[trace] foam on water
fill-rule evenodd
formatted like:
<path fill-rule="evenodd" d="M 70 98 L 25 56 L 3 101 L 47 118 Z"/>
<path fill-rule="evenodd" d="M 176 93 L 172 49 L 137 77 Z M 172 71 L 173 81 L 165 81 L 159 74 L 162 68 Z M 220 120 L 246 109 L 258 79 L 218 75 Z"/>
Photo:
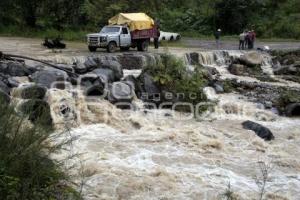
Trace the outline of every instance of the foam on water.
<path fill-rule="evenodd" d="M 61 134 L 59 138 L 70 137 L 77 138 L 68 149 L 53 157 L 59 159 L 68 156 L 71 151 L 79 156 L 68 161 L 67 165 L 77 164 L 70 172 L 78 184 L 84 179 L 85 185 L 83 192 L 85 199 L 179 199 L 222 199 L 222 194 L 226 191 L 229 181 L 234 192 L 240 199 L 256 199 L 259 191 L 254 177 L 260 174 L 258 161 L 270 162 L 274 167 L 270 173 L 270 179 L 267 184 L 267 194 L 288 199 L 297 199 L 300 188 L 300 165 L 299 152 L 300 132 L 299 127 L 300 119 L 291 119 L 280 117 L 237 94 L 216 94 L 212 88 L 206 88 L 205 91 L 209 98 L 218 102 L 213 112 L 208 114 L 205 120 L 193 119 L 180 120 L 172 117 L 172 110 L 145 110 L 141 101 L 135 100 L 136 111 L 124 111 L 117 109 L 107 101 L 96 99 L 90 101 L 84 98 L 80 91 L 64 91 L 52 90 L 48 91 L 47 98 L 51 108 L 51 113 L 58 128 L 62 128 L 64 121 L 75 121 L 75 127 L 70 134 Z M 227 64 L 229 57 L 239 56 L 244 52 L 236 51 L 219 52 L 201 52 L 200 63 L 217 68 L 223 78 L 236 78 L 228 73 Z M 271 142 L 266 142 L 255 135 L 252 131 L 244 130 L 241 124 L 246 120 L 250 120 L 258 122 L 270 128 L 276 139 Z M 85 177 L 78 176 L 78 169 L 83 169 L 86 175 Z M 60 112 L 67 106 L 68 114 Z M 126 74 L 135 74 L 135 71 L 126 71 Z M 253 81 L 253 79 L 245 77 L 244 80 Z M 244 77 L 237 77 L 242 81 Z M 83 166 L 78 164 L 83 162 Z"/>

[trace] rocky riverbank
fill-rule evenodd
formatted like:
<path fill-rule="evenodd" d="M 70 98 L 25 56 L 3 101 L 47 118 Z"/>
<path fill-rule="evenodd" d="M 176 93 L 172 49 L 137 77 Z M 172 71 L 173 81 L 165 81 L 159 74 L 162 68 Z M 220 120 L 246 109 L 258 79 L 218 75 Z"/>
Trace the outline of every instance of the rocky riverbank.
<path fill-rule="evenodd" d="M 52 58 L 48 57 L 43 60 L 58 67 L 57 69 L 45 64 L 6 58 L 0 59 L 0 96 L 7 103 L 15 103 L 19 112 L 28 114 L 28 118 L 34 123 L 41 115 L 47 113 L 45 124 L 51 124 L 58 130 L 65 127 L 72 128 L 70 135 L 61 135 L 61 139 L 71 136 L 76 138 L 71 148 L 52 157 L 59 159 L 69 155 L 70 150 L 80 155 L 66 164 L 85 163 L 69 172 L 74 175 L 74 181 L 80 185 L 83 176 L 78 177 L 78 170 L 84 170 L 84 183 L 83 194 L 86 199 L 212 199 L 221 198 L 228 188 L 229 181 L 232 191 L 238 199 L 256 199 L 260 190 L 254 178 L 260 175 L 259 163 L 274 166 L 267 182 L 268 187 L 265 194 L 267 199 L 295 199 L 300 188 L 298 146 L 300 138 L 299 119 L 299 97 L 300 85 L 290 79 L 286 79 L 278 74 L 277 68 L 293 65 L 291 70 L 284 71 L 284 75 L 299 76 L 294 70 L 297 66 L 298 54 L 292 51 L 288 54 L 270 54 L 263 52 L 222 51 L 200 51 L 183 55 L 181 60 L 173 56 L 162 54 L 135 54 L 99 55 Z M 205 103 L 199 112 L 188 112 L 198 107 L 198 103 Z"/>

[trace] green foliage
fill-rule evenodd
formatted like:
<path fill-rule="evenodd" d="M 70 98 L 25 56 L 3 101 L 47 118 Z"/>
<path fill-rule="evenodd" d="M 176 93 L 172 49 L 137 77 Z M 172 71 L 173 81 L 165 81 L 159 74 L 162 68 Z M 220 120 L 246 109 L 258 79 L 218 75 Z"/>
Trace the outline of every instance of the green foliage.
<path fill-rule="evenodd" d="M 179 101 L 188 103 L 192 103 L 195 105 L 199 103 L 208 100 L 203 92 L 203 88 L 207 85 L 207 80 L 204 72 L 197 68 L 193 73 L 188 73 L 186 67 L 182 60 L 172 55 L 168 54 L 162 54 L 160 61 L 158 65 L 149 67 L 147 70 L 154 78 L 154 80 L 160 87 L 163 91 L 167 91 L 176 94 L 184 94 L 181 99 L 178 99 Z"/>
<path fill-rule="evenodd" d="M 57 30 L 61 31 L 70 30 L 87 30 L 87 32 L 92 32 L 99 31 L 100 27 L 107 24 L 108 19 L 120 12 L 144 12 L 161 21 L 162 30 L 180 32 L 189 35 L 203 35 L 212 36 L 214 31 L 218 28 L 222 28 L 224 35 L 236 35 L 246 29 L 255 29 L 260 37 L 274 38 L 275 37 L 300 39 L 300 13 L 299 9 L 300 5 L 299 0 L 285 0 L 281 1 L 265 0 L 172 0 L 165 1 L 153 0 L 141 0 L 139 1 L 131 0 L 58 0 L 54 1 L 46 0 L 0 0 L 0 27 L 15 26 L 19 28 L 15 33 L 23 34 L 22 29 L 33 28 L 31 32 L 50 30 Z"/>
<path fill-rule="evenodd" d="M 52 138 L 49 127 L 42 124 L 37 120 L 35 124 L 31 124 L 26 118 L 16 114 L 14 107 L 6 106 L 1 103 L 0 106 L 0 199 L 29 199 L 75 199 L 80 197 L 69 185 L 68 176 L 61 170 L 61 164 L 54 160 L 51 160 L 49 156 L 53 153 L 59 151 L 66 142 L 59 144 L 51 144 L 49 140 Z"/>

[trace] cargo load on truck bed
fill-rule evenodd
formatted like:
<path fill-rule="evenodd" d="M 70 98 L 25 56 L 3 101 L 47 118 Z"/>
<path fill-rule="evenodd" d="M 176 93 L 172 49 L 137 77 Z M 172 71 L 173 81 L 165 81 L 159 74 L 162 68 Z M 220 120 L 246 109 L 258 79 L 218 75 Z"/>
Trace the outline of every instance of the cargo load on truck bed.
<path fill-rule="evenodd" d="M 153 28 L 155 24 L 153 19 L 144 13 L 121 13 L 113 17 L 109 20 L 109 25 L 128 25 L 130 31 L 140 30 L 151 29 Z"/>

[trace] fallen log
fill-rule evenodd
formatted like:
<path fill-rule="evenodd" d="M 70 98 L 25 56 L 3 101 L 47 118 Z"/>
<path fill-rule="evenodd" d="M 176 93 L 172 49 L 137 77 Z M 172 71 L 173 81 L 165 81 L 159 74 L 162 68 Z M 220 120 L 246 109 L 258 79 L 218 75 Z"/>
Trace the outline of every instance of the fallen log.
<path fill-rule="evenodd" d="M 4 54 L 4 53 L 0 51 L 0 61 L 1 59 L 4 60 L 2 59 L 8 60 L 12 60 L 19 61 L 16 59 L 20 59 L 29 60 L 41 63 L 49 66 L 56 69 L 61 70 L 67 73 L 71 76 L 76 77 L 80 76 L 79 75 L 73 72 L 60 67 L 55 65 L 48 62 L 33 58 L 32 58 L 25 56 L 16 55 L 10 54 Z"/>

